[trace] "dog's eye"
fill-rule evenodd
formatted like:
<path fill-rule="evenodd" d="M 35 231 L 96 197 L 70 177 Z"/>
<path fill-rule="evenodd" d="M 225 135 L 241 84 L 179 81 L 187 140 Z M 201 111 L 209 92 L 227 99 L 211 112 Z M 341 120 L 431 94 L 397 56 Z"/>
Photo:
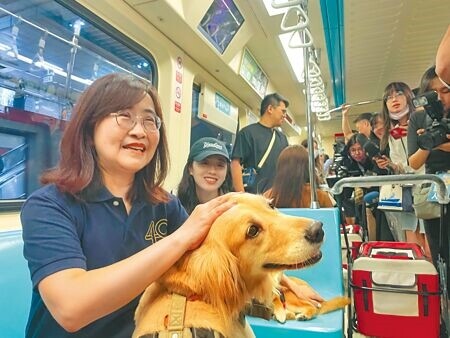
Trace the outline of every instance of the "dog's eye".
<path fill-rule="evenodd" d="M 275 209 L 275 206 L 273 202 L 273 199 L 271 199 L 268 203 L 270 208 L 273 209 Z"/>
<path fill-rule="evenodd" d="M 257 237 L 260 231 L 260 228 L 256 225 L 251 225 L 247 230 L 247 234 L 246 232 L 247 237 L 252 238 Z"/>

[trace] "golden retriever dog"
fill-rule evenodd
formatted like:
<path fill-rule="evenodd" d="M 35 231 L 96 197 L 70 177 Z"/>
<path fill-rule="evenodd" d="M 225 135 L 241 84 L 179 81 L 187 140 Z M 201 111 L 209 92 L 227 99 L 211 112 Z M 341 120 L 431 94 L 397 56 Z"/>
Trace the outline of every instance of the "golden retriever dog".
<path fill-rule="evenodd" d="M 208 329 L 214 331 L 213 337 L 241 338 L 254 337 L 253 332 L 242 314 L 247 303 L 254 299 L 264 304 L 271 304 L 273 292 L 273 273 L 289 269 L 299 269 L 313 264 L 320 260 L 321 254 L 320 248 L 324 235 L 321 222 L 310 219 L 285 215 L 270 206 L 268 200 L 261 196 L 244 193 L 232 196 L 237 204 L 216 219 L 202 245 L 195 250 L 188 252 L 157 281 L 149 286 L 142 296 L 135 314 L 136 327 L 133 334 L 133 338 L 156 337 L 193 337 L 195 329 Z M 178 294 L 185 297 L 185 304 L 180 300 Z"/>
<path fill-rule="evenodd" d="M 319 303 L 319 307 L 306 299 L 300 299 L 289 289 L 283 286 L 279 286 L 274 290 L 273 301 L 273 315 L 276 320 L 281 323 L 285 323 L 286 320 L 296 320 L 303 321 L 312 319 L 318 315 L 341 309 L 350 304 L 350 298 L 342 296 L 335 297 L 331 299 Z M 300 285 L 308 285 L 308 283 L 295 277 L 290 276 L 287 278 Z"/>

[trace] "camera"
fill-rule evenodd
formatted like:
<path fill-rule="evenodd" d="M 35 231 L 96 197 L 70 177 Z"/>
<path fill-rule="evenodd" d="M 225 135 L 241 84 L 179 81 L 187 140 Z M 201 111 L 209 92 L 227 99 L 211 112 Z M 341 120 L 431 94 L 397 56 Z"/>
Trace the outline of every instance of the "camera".
<path fill-rule="evenodd" d="M 370 159 L 381 157 L 381 154 L 379 146 L 363 134 L 359 133 L 356 138 L 358 143 L 362 146 L 365 152 L 367 157 Z"/>
<path fill-rule="evenodd" d="M 413 105 L 417 108 L 422 107 L 428 115 L 433 121 L 431 126 L 427 127 L 425 133 L 418 136 L 418 144 L 421 149 L 430 151 L 437 146 L 448 141 L 446 135 L 450 133 L 450 121 L 446 118 L 443 117 L 444 113 L 444 108 L 441 101 L 438 99 L 438 95 L 436 91 L 430 91 L 418 96 L 413 99 Z"/>

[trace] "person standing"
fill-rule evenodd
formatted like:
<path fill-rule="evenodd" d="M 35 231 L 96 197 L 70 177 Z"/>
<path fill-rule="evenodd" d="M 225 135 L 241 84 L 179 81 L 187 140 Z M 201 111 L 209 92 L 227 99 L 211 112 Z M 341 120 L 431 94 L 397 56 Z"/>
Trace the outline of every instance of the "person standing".
<path fill-rule="evenodd" d="M 417 170 L 425 163 L 425 169 L 427 174 L 435 174 L 441 172 L 445 172 L 450 170 L 450 134 L 446 134 L 448 140 L 430 149 L 423 149 L 419 147 L 419 137 L 425 133 L 430 133 L 428 129 L 433 122 L 426 112 L 419 110 L 412 114 L 408 126 L 408 144 L 409 164 L 412 168 Z M 450 89 L 441 81 L 436 73 L 436 67 L 432 66 L 426 70 L 422 77 L 420 85 L 419 95 L 429 91 L 436 91 L 443 106 L 443 117 L 449 118 L 450 114 Z M 424 220 L 425 230 L 433 260 L 436 264 L 439 248 L 439 230 L 440 218 Z M 444 227 L 443 248 L 442 254 L 448 265 L 449 259 L 449 245 L 450 239 L 448 227 Z M 450 217 L 448 212 L 449 204 L 444 206 L 447 211 L 444 215 L 443 225 L 450 225 Z M 448 288 L 450 286 L 450 279 L 447 279 Z"/>
<path fill-rule="evenodd" d="M 388 170 L 389 174 L 400 174 L 411 173 L 422 174 L 426 172 L 423 166 L 416 170 L 412 169 L 409 165 L 407 148 L 408 140 L 407 130 L 410 117 L 415 110 L 412 100 L 414 96 L 411 89 L 406 83 L 400 82 L 391 82 L 386 87 L 383 95 L 382 116 L 384 123 L 384 133 L 381 139 L 380 146 L 382 153 L 386 153 L 385 150 L 389 148 L 389 156 L 383 155 L 375 159 L 378 167 Z M 393 232 L 398 234 L 398 240 L 403 240 L 403 230 L 406 235 L 406 241 L 416 243 L 422 246 L 426 252 L 426 256 L 430 256 L 428 245 L 424 233 L 425 231 L 412 211 L 384 211 L 392 229 L 397 229 Z M 401 228 L 401 232 L 397 231 Z"/>
<path fill-rule="evenodd" d="M 235 191 L 245 191 L 253 193 L 262 193 L 269 189 L 272 185 L 278 157 L 282 150 L 288 146 L 288 142 L 286 136 L 276 128 L 281 126 L 286 116 L 289 103 L 286 99 L 277 93 L 273 93 L 265 96 L 261 103 L 260 111 L 261 117 L 259 122 L 247 126 L 238 132 L 232 153 L 231 170 L 233 185 Z M 242 172 L 242 166 L 245 168 L 255 168 L 257 173 L 255 181 L 251 186 L 244 187 Z"/>

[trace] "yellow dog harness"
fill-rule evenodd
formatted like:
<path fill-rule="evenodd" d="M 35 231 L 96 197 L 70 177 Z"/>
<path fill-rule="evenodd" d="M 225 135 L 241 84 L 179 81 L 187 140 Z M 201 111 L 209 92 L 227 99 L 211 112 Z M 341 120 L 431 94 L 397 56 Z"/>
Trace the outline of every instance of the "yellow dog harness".
<path fill-rule="evenodd" d="M 139 338 L 225 338 L 222 334 L 212 329 L 202 328 L 188 328 L 184 327 L 184 323 L 186 304 L 186 297 L 178 294 L 173 293 L 171 307 L 170 309 L 168 325 L 166 330 L 158 332 L 154 332 L 140 336 Z"/>

